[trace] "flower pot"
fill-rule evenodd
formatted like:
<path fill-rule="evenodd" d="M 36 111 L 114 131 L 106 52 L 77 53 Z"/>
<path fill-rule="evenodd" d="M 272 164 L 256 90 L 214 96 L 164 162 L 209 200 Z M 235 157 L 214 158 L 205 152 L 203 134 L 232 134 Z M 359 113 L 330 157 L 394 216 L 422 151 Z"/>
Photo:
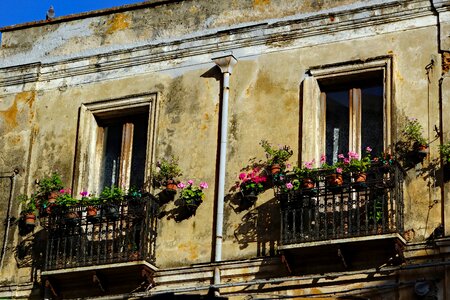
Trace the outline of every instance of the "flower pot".
<path fill-rule="evenodd" d="M 421 145 L 423 144 L 417 146 L 417 151 L 418 153 L 426 156 L 428 153 L 428 146 L 426 145 Z"/>
<path fill-rule="evenodd" d="M 97 215 L 97 208 L 93 206 L 88 206 L 86 210 L 88 219 L 89 217 L 93 218 L 91 217 L 96 217 Z"/>
<path fill-rule="evenodd" d="M 25 224 L 29 226 L 35 226 L 36 218 L 35 214 L 33 213 L 26 213 L 24 217 Z"/>
<path fill-rule="evenodd" d="M 76 212 L 67 212 L 65 216 L 68 219 L 75 219 L 79 218 L 79 214 Z"/>
<path fill-rule="evenodd" d="M 354 174 L 353 179 L 354 177 L 355 182 L 359 183 L 363 183 L 366 182 L 367 174 L 363 172 L 358 173 Z"/>
<path fill-rule="evenodd" d="M 304 189 L 310 189 L 314 188 L 315 184 L 313 180 L 310 178 L 306 178 L 302 180 L 302 186 L 300 186 Z"/>
<path fill-rule="evenodd" d="M 171 180 L 170 180 L 166 183 L 166 187 L 164 191 L 164 192 L 170 195 L 172 195 L 176 193 L 177 189 L 177 185 L 175 181 Z"/>
<path fill-rule="evenodd" d="M 119 209 L 118 205 L 114 204 L 108 204 L 104 209 L 105 214 L 107 219 L 110 220 L 114 221 L 118 219 L 119 219 Z"/>
<path fill-rule="evenodd" d="M 328 185 L 333 187 L 340 186 L 343 184 L 343 178 L 342 174 L 334 173 L 335 174 L 331 174 L 326 177 Z"/>
<path fill-rule="evenodd" d="M 427 156 L 428 152 L 428 146 L 426 145 L 418 144 L 414 146 L 414 148 L 415 160 L 416 164 L 418 162 L 424 161 L 422 160 Z"/>
<path fill-rule="evenodd" d="M 70 211 L 65 214 L 64 223 L 69 226 L 74 226 L 78 224 L 79 220 L 79 215 L 78 213 L 73 211 Z"/>
<path fill-rule="evenodd" d="M 243 197 L 241 199 L 241 204 L 247 207 L 249 207 L 253 205 L 256 201 L 258 198 L 258 194 L 256 191 L 252 190 L 247 190 L 242 192 Z"/>
<path fill-rule="evenodd" d="M 274 175 L 275 175 L 281 172 L 281 168 L 280 164 L 275 164 L 271 165 L 271 174 Z"/>
<path fill-rule="evenodd" d="M 58 196 L 58 192 L 57 191 L 54 191 L 50 192 L 47 199 L 47 203 L 55 203 Z"/>

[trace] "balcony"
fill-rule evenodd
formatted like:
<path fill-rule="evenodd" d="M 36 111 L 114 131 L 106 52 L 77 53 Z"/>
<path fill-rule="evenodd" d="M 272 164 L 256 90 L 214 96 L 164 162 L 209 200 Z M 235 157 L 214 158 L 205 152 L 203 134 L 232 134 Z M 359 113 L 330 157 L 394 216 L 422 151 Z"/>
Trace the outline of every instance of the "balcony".
<path fill-rule="evenodd" d="M 349 256 L 345 257 L 345 252 L 352 253 L 351 257 L 355 259 L 355 253 L 363 251 L 367 254 L 374 249 L 389 249 L 393 247 L 393 251 L 383 254 L 376 264 L 380 264 L 398 254 L 396 241 L 402 241 L 403 225 L 403 175 L 399 167 L 395 165 L 391 166 L 372 165 L 365 182 L 356 182 L 349 174 L 343 175 L 344 183 L 340 186 L 332 186 L 327 183 L 327 178 L 330 174 L 325 171 L 318 171 L 316 175 L 318 179 L 314 188 L 287 191 L 280 186 L 277 191 L 281 209 L 281 244 L 279 249 L 289 256 L 303 254 L 322 252 L 338 258 L 345 269 L 359 264 L 356 260 L 349 264 Z M 303 265 L 302 270 L 308 269 L 307 265 Z M 335 263 L 330 260 L 329 264 Z"/>
<path fill-rule="evenodd" d="M 51 211 L 45 218 L 41 218 L 41 222 L 47 228 L 48 238 L 43 275 L 58 286 L 58 290 L 65 290 L 64 298 L 70 296 L 69 291 L 77 291 L 74 295 L 78 296 L 85 292 L 88 296 L 93 294 L 85 287 L 92 287 L 92 282 L 98 282 L 98 289 L 103 294 L 116 293 L 121 292 L 122 284 L 135 282 L 137 287 L 143 280 L 142 275 L 151 275 L 156 268 L 154 267 L 157 217 L 158 206 L 152 196 L 148 194 L 137 201 L 125 201 L 115 204 L 104 204 L 93 207 L 80 205 L 67 208 L 52 207 Z M 77 288 L 83 286 L 83 292 Z"/>

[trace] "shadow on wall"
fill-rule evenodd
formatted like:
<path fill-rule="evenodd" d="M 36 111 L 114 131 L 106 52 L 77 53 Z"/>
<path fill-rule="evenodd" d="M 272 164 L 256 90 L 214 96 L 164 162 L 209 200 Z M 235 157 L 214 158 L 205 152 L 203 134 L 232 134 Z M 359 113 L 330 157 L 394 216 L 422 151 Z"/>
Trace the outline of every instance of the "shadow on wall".
<path fill-rule="evenodd" d="M 276 246 L 278 245 L 280 238 L 280 220 L 279 205 L 275 197 L 260 205 L 250 202 L 243 197 L 238 193 L 228 195 L 225 201 L 231 207 L 235 213 L 240 213 L 244 211 L 248 211 L 242 217 L 238 226 L 234 231 L 234 235 L 239 244 L 240 249 L 246 249 L 252 242 L 257 244 L 257 257 L 268 256 L 274 256 L 276 253 Z"/>

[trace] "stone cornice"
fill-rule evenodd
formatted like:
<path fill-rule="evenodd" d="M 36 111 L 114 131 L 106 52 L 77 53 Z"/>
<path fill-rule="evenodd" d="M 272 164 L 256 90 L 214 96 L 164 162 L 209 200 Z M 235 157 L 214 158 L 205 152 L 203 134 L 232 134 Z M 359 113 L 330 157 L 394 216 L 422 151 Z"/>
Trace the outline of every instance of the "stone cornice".
<path fill-rule="evenodd" d="M 310 37 L 321 37 L 334 35 L 345 31 L 363 29 L 367 30 L 366 35 L 376 34 L 370 30 L 375 26 L 383 26 L 390 23 L 396 23 L 403 24 L 409 20 L 414 20 L 415 27 L 429 26 L 430 21 L 423 23 L 415 22 L 422 17 L 434 17 L 429 1 L 419 0 L 398 1 L 355 8 L 350 7 L 335 11 L 306 16 L 295 17 L 263 23 L 217 31 L 196 36 L 173 41 L 147 45 L 108 52 L 101 54 L 62 60 L 51 63 L 42 63 L 40 70 L 40 75 L 15 72 L 11 75 L 8 68 L 0 69 L 0 87 L 12 86 L 17 84 L 34 80 L 49 81 L 91 74 L 105 73 L 101 80 L 107 80 L 113 78 L 114 74 L 108 75 L 108 72 L 142 66 L 146 68 L 154 63 L 167 62 L 182 66 L 186 58 L 205 55 L 209 57 L 225 51 L 235 51 L 245 48 L 258 47 L 270 52 L 281 47 L 286 48 L 293 47 L 290 43 Z M 411 29 L 411 24 L 395 26 L 392 31 Z M 148 70 L 134 70 L 133 75 L 150 71 Z M 30 68 L 26 65 L 13 67 L 25 70 Z M 316 44 L 322 43 L 318 40 Z"/>

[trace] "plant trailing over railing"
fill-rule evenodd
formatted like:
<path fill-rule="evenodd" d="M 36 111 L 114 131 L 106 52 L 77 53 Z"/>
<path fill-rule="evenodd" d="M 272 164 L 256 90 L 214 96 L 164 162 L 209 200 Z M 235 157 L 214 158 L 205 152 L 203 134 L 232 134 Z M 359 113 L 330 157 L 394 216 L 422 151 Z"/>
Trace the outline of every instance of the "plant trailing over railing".
<path fill-rule="evenodd" d="M 265 152 L 267 161 L 266 160 L 267 167 L 270 167 L 272 174 L 278 173 L 286 168 L 286 164 L 289 159 L 293 154 L 293 150 L 287 145 L 276 147 L 272 146 L 267 140 L 262 140 L 260 143 Z"/>

